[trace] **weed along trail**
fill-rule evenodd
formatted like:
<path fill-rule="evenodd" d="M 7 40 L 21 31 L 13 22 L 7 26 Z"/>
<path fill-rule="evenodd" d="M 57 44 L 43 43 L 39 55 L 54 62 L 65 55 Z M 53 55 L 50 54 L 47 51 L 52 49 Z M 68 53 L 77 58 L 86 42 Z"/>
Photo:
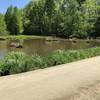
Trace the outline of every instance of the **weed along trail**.
<path fill-rule="evenodd" d="M 90 87 L 93 89 L 90 89 L 92 92 L 94 88 L 92 87 L 94 86 L 100 82 L 100 56 L 97 57 L 96 57 L 79 61 L 67 64 L 61 65 L 58 66 L 45 69 L 42 69 L 25 73 L 21 74 L 14 75 L 1 77 L 0 80 L 0 100 L 71 100 L 68 98 L 75 96 L 76 94 L 80 94 L 78 95 L 86 97 L 90 96 L 91 97 L 91 95 L 86 94 L 86 96 L 81 94 L 82 90 L 83 89 L 87 89 Z M 87 99 L 90 100 L 100 100 L 100 99 L 96 99 L 90 98 L 92 99 Z M 70 99 L 73 100 L 78 100 L 78 98 L 74 99 Z M 98 88 L 100 88 L 100 85 L 98 85 Z M 88 91 L 90 94 L 91 92 L 88 90 Z M 99 93 L 100 96 L 100 90 L 98 93 Z M 79 100 L 81 100 L 80 98 Z M 82 100 L 84 100 L 83 98 Z M 96 94 L 95 95 L 96 97 Z M 98 94 L 97 95 L 98 97 Z"/>

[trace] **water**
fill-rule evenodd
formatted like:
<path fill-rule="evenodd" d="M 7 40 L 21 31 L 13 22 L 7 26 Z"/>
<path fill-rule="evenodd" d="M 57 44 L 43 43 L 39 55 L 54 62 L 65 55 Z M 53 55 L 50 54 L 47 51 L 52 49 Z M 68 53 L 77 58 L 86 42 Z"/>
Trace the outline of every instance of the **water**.
<path fill-rule="evenodd" d="M 40 55 L 47 55 L 47 54 L 56 50 L 60 50 L 58 49 L 62 50 L 75 49 L 82 49 L 89 48 L 97 46 L 100 46 L 100 41 L 98 40 L 99 41 L 94 40 L 88 41 L 80 40 L 74 41 L 62 39 L 54 40 L 55 41 L 43 39 L 28 39 L 30 40 L 25 40 L 21 42 L 23 44 L 23 48 L 18 48 L 10 47 L 10 44 L 13 43 L 20 43 L 20 41 L 16 40 L 16 41 L 14 40 L 0 41 L 0 58 L 4 57 L 4 54 L 5 56 L 8 52 L 15 51 L 21 51 L 26 53 L 30 55 L 34 54 L 35 53 L 39 54 Z"/>

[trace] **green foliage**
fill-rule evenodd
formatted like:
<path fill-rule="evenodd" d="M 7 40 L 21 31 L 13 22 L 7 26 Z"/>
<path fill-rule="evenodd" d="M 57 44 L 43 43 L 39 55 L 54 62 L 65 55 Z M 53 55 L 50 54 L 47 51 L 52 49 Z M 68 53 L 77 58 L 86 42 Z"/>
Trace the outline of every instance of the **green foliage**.
<path fill-rule="evenodd" d="M 25 33 L 33 34 L 38 35 L 50 35 L 54 34 L 58 36 L 63 36 L 67 38 L 74 38 L 72 37 L 81 38 L 85 38 L 90 37 L 93 32 L 94 35 L 94 26 L 96 22 L 96 20 L 98 16 L 98 8 L 97 1 L 95 0 L 54 0 L 39 0 L 37 1 L 31 2 L 25 9 L 26 13 L 24 13 L 26 17 L 27 21 L 25 21 L 25 28 L 24 26 Z"/>
<path fill-rule="evenodd" d="M 98 16 L 96 20 L 95 27 L 95 31 L 92 35 L 94 36 L 92 37 L 100 37 L 100 2 L 98 5 Z"/>
<path fill-rule="evenodd" d="M 98 17 L 97 21 L 96 19 L 95 28 L 95 33 L 93 35 L 92 33 L 93 37 L 100 37 L 100 17 Z"/>
<path fill-rule="evenodd" d="M 4 15 L 0 14 L 0 35 L 7 35 L 8 34 L 6 24 L 4 20 Z"/>
<path fill-rule="evenodd" d="M 81 50 L 71 50 L 65 51 L 59 50 L 52 53 L 44 57 L 42 56 L 36 55 L 36 54 L 32 56 L 31 57 L 26 54 L 22 52 L 12 52 L 8 54 L 3 58 L 5 59 L 0 60 L 0 76 L 8 75 L 13 74 L 20 73 L 33 70 L 47 68 L 45 67 L 49 67 L 62 64 L 68 63 L 79 60 L 92 57 L 100 55 L 100 47 L 94 47 L 96 48 L 92 48 Z"/>
<path fill-rule="evenodd" d="M 32 58 L 31 62 L 32 64 L 32 69 L 39 69 L 42 68 L 40 69 L 47 67 L 47 63 L 45 62 L 45 58 L 38 55 L 33 55 Z"/>
<path fill-rule="evenodd" d="M 26 54 L 22 52 L 12 52 L 10 53 L 9 53 L 4 57 L 5 58 L 0 61 L 0 75 L 2 75 L 0 76 L 13 74 L 20 73 L 28 71 L 35 70 L 37 69 L 46 67 L 46 65 L 43 58 L 38 55 L 34 55 L 31 57 L 30 57 Z"/>
<path fill-rule="evenodd" d="M 23 29 L 22 20 L 22 16 L 20 10 L 19 11 L 17 7 L 14 7 L 10 6 L 7 10 L 7 11 L 5 15 L 5 20 L 7 27 L 8 30 L 11 35 L 16 35 L 22 33 Z"/>
<path fill-rule="evenodd" d="M 5 34 L 6 32 L 6 27 L 7 25 L 7 31 L 12 35 L 22 34 L 29 35 L 53 35 L 68 38 L 90 38 L 99 37 L 99 23 L 100 5 L 99 0 L 32 0 L 31 2 L 22 9 L 17 9 L 19 8 L 10 6 L 7 10 L 6 14 L 5 15 L 5 23 L 3 20 L 0 24 L 0 31 L 4 31 Z M 0 22 L 2 19 L 1 17 L 1 19 Z M 6 25 L 5 24 L 6 21 Z"/>
<path fill-rule="evenodd" d="M 30 57 L 25 54 L 21 52 L 15 52 L 17 53 L 13 52 L 11 53 L 10 53 L 6 56 L 4 58 L 1 62 L 0 64 L 1 74 L 2 75 L 7 75 L 19 73 L 24 72 L 29 70 L 29 65 L 31 68 L 30 63 Z"/>
<path fill-rule="evenodd" d="M 41 34 L 41 28 L 42 24 L 40 27 L 41 21 L 41 16 L 42 10 L 42 6 L 41 2 L 33 2 L 35 3 L 31 2 L 24 10 L 24 18 L 27 20 L 23 20 L 24 26 L 24 33 L 29 34 L 38 34 L 36 35 Z M 39 5 L 41 6 L 38 6 Z"/>
<path fill-rule="evenodd" d="M 100 55 L 100 48 L 96 47 L 98 48 L 93 48 L 82 50 L 71 50 L 65 51 L 59 50 L 53 53 L 48 56 L 47 57 L 46 59 L 48 67 L 49 66 L 53 66 L 61 64 L 63 64 L 75 61 L 82 59 L 88 58 Z"/>

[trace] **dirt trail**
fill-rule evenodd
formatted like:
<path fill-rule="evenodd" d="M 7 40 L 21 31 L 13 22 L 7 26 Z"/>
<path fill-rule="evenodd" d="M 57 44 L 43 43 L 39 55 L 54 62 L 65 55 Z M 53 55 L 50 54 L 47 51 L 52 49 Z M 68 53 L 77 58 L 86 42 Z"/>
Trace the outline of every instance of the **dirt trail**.
<path fill-rule="evenodd" d="M 70 99 L 67 100 L 100 100 L 100 83 L 97 84 L 89 86 L 91 87 L 84 88 L 78 93 L 73 95 Z"/>
<path fill-rule="evenodd" d="M 77 99 L 81 96 L 85 96 L 80 94 L 84 93 L 82 92 L 85 88 L 87 92 L 92 90 L 91 89 L 94 85 L 99 84 L 100 80 L 100 56 L 98 57 L 96 57 L 80 61 L 62 65 L 45 69 L 41 70 L 34 71 L 26 73 L 15 75 L 3 77 L 0 78 L 0 100 L 81 100 L 81 99 Z M 83 100 L 100 100 L 100 99 L 82 99 Z M 100 91 L 97 93 L 97 97 L 99 92 L 99 94 L 100 96 Z M 100 85 L 98 85 L 99 87 L 100 89 Z M 88 95 L 86 96 L 90 96 L 92 95 Z M 92 87 L 89 89 L 87 88 Z M 90 92 L 89 92 L 90 94 L 92 93 Z M 94 87 L 93 89 L 95 89 Z M 70 98 L 72 99 L 69 99 Z"/>

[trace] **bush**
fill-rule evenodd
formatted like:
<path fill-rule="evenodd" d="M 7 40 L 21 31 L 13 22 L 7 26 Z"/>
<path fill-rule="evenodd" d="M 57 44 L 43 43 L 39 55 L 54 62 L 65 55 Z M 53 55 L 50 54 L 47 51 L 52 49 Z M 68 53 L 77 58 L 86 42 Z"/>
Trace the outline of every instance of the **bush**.
<path fill-rule="evenodd" d="M 34 54 L 36 55 L 33 55 L 31 60 L 32 66 L 32 71 L 34 68 L 34 70 L 38 69 L 42 68 L 41 69 L 46 67 L 47 65 L 45 61 L 44 57 L 38 56 L 40 55 Z"/>
<path fill-rule="evenodd" d="M 66 63 L 73 62 L 73 61 L 80 60 L 80 58 L 83 58 L 81 57 L 85 58 L 83 53 L 80 52 L 76 50 L 60 51 L 62 50 L 58 51 L 57 51 L 48 56 L 47 59 L 48 66 L 52 66 Z"/>
<path fill-rule="evenodd" d="M 45 62 L 44 61 L 43 57 L 42 57 L 38 55 L 34 55 L 31 57 L 30 57 L 26 54 L 22 52 L 10 52 L 12 53 L 9 53 L 4 57 L 5 58 L 0 61 L 0 74 L 1 76 L 13 74 L 20 73 L 28 71 L 35 70 L 41 68 L 45 68 L 46 66 Z"/>
<path fill-rule="evenodd" d="M 100 47 L 94 47 L 96 48 L 92 48 L 81 50 L 69 50 L 67 51 L 59 50 L 52 53 L 47 56 L 44 57 L 37 55 L 36 54 L 31 57 L 26 54 L 22 52 L 12 52 L 7 54 L 4 58 L 5 59 L 0 60 L 0 76 L 13 74 L 20 73 L 33 70 L 40 69 L 48 67 L 57 65 L 62 64 L 63 64 L 75 61 L 82 59 L 88 58 L 100 55 Z"/>
<path fill-rule="evenodd" d="M 71 50 L 65 51 L 59 50 L 53 53 L 46 57 L 47 66 L 53 66 L 61 64 L 63 64 L 75 61 L 83 59 L 92 57 L 100 55 L 100 47 L 94 47 L 96 48 L 92 48 L 81 50 Z"/>
<path fill-rule="evenodd" d="M 0 65 L 0 69 L 1 75 L 7 75 L 19 73 L 28 71 L 29 70 L 29 66 L 31 66 L 30 62 L 31 58 L 27 55 L 25 53 L 19 52 L 12 52 L 10 53 L 6 56 L 4 58 L 1 62 Z"/>

